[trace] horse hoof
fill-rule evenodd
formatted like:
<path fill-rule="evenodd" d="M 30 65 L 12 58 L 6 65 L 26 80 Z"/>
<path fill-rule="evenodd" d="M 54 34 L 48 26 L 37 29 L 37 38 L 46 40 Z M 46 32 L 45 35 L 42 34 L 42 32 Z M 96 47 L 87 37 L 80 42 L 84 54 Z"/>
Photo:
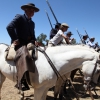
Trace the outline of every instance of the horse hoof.
<path fill-rule="evenodd" d="M 20 91 L 20 100 L 24 100 L 24 92 L 22 91 Z"/>
<path fill-rule="evenodd" d="M 20 100 L 24 100 L 24 97 L 20 96 Z"/>
<path fill-rule="evenodd" d="M 24 100 L 24 98 L 20 98 L 20 100 Z"/>

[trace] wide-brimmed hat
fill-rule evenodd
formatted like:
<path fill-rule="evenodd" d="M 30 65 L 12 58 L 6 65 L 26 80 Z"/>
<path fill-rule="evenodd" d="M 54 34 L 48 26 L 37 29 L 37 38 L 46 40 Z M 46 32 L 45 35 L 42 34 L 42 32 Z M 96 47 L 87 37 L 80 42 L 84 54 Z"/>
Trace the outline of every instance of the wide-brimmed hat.
<path fill-rule="evenodd" d="M 35 11 L 36 12 L 40 11 L 38 10 L 40 9 L 34 6 L 36 5 L 32 3 L 28 3 L 28 4 L 23 5 L 22 4 L 21 9 L 24 10 L 27 8 L 33 8 Z"/>
<path fill-rule="evenodd" d="M 62 23 L 61 26 L 64 26 L 69 28 L 68 24 L 64 23 Z"/>
<path fill-rule="evenodd" d="M 69 31 L 65 34 L 69 35 L 73 35 L 71 31 Z"/>

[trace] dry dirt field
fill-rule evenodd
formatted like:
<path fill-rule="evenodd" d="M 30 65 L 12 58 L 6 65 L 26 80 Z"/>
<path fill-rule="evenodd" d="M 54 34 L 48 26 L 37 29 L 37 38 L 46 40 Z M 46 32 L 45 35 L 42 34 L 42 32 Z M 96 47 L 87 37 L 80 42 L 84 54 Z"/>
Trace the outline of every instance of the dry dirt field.
<path fill-rule="evenodd" d="M 5 80 L 7 81 L 5 81 L 1 90 L 1 100 L 19 100 L 19 94 L 17 92 L 19 91 L 14 87 L 15 85 L 15 83 L 14 83 L 8 79 Z M 82 83 L 82 77 L 79 75 L 77 73 L 74 79 L 74 83 L 73 81 L 75 88 L 75 90 L 79 92 L 78 93 L 83 90 Z M 64 95 L 63 100 L 76 100 L 74 92 L 70 89 L 66 89 L 67 93 L 68 94 Z M 31 90 L 25 91 L 25 100 L 34 100 L 34 89 L 32 88 L 29 89 Z M 93 91 L 92 91 L 94 99 L 95 100 L 100 100 L 100 84 L 98 84 L 97 88 L 96 86 L 96 91 L 99 97 L 97 99 L 97 97 Z M 45 100 L 53 100 L 53 92 L 51 89 L 49 92 L 48 90 L 47 99 Z M 80 98 L 80 100 L 91 100 L 90 96 L 87 92 L 85 96 Z"/>

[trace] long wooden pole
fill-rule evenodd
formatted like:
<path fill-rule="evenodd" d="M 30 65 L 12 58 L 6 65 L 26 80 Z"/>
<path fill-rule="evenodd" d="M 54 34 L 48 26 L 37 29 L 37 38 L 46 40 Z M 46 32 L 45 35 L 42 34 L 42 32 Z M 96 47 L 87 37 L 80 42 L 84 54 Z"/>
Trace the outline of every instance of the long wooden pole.
<path fill-rule="evenodd" d="M 51 27 L 53 30 L 53 27 L 50 20 L 49 16 L 46 10 L 45 11 L 47 16 Z"/>
<path fill-rule="evenodd" d="M 48 1 L 49 0 L 46 0 L 47 3 L 54 17 L 56 21 L 57 24 L 58 22 L 58 21 L 50 5 Z"/>

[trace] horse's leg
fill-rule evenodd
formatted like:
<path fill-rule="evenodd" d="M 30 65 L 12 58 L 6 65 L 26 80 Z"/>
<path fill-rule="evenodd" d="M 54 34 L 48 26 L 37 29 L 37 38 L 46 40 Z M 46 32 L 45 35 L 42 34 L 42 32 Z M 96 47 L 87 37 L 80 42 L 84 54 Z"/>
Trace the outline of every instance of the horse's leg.
<path fill-rule="evenodd" d="M 56 84 L 54 90 L 54 99 L 56 100 L 61 88 L 61 86 L 63 82 L 61 78 L 59 78 L 56 82 Z"/>
<path fill-rule="evenodd" d="M 22 85 L 20 81 L 19 86 L 19 88 L 20 100 L 24 100 L 24 92 L 22 90 Z"/>
<path fill-rule="evenodd" d="M 48 88 L 46 88 L 43 94 L 43 100 L 46 100 L 48 90 L 50 89 Z"/>
<path fill-rule="evenodd" d="M 43 86 L 45 87 L 35 88 L 34 89 L 34 100 L 46 100 L 47 91 L 48 91 L 47 87 Z"/>
<path fill-rule="evenodd" d="M 0 100 L 1 100 L 1 90 L 4 80 L 5 82 L 6 77 L 0 72 Z"/>

